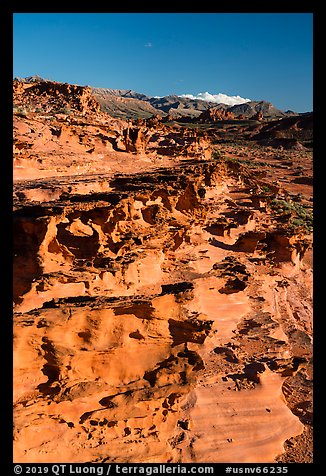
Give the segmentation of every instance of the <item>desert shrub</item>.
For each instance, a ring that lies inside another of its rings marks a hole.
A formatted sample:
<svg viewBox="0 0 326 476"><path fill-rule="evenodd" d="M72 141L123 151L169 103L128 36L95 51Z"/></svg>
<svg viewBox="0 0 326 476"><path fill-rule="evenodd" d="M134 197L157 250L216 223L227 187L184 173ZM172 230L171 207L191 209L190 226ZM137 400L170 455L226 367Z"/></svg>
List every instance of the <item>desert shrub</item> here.
<svg viewBox="0 0 326 476"><path fill-rule="evenodd" d="M56 112L59 113L69 115L72 113L71 109L68 108L68 107L64 107L60 109Z"/></svg>
<svg viewBox="0 0 326 476"><path fill-rule="evenodd" d="M288 224L290 228L301 228L307 232L311 232L313 228L313 215L311 210L297 203L290 200L280 199L275 198L271 201L270 205L273 211L280 215L288 215L289 219Z"/></svg>
<svg viewBox="0 0 326 476"><path fill-rule="evenodd" d="M275 198L271 201L271 208L278 213L283 213L291 211L292 207L292 205L290 202L283 199L279 199Z"/></svg>
<svg viewBox="0 0 326 476"><path fill-rule="evenodd" d="M218 160L222 158L223 156L224 158L224 153L223 153L219 150L215 150L212 155L212 158Z"/></svg>
<svg viewBox="0 0 326 476"><path fill-rule="evenodd" d="M27 116L28 110L26 108L18 107L19 108L15 108L17 109L13 111L17 114L17 115L21 117L25 117Z"/></svg>
<svg viewBox="0 0 326 476"><path fill-rule="evenodd" d="M269 187L265 185L264 185L260 188L262 188L262 191L266 192L270 192L270 187Z"/></svg>

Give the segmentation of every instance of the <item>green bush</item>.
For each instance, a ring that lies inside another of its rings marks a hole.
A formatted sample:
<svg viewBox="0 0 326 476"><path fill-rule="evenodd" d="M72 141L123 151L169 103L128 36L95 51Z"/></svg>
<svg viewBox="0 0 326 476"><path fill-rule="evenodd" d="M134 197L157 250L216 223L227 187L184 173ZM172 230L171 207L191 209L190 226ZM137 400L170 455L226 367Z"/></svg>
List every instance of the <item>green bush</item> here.
<svg viewBox="0 0 326 476"><path fill-rule="evenodd" d="M289 219L288 224L291 228L301 228L308 232L311 232L313 228L313 218L312 211L301 205L295 202L288 200L275 198L271 201L270 205L273 211L280 215L289 215Z"/></svg>
<svg viewBox="0 0 326 476"><path fill-rule="evenodd" d="M24 108L20 107L19 107L15 110L14 108L14 112L19 116L23 117L27 117L28 110Z"/></svg>
<svg viewBox="0 0 326 476"><path fill-rule="evenodd" d="M224 153L223 153L219 150L215 150L212 155L212 158L218 160L224 157Z"/></svg>
<svg viewBox="0 0 326 476"><path fill-rule="evenodd" d="M68 107L64 107L60 109L57 112L57 113L69 115L72 113L71 109L68 108Z"/></svg>

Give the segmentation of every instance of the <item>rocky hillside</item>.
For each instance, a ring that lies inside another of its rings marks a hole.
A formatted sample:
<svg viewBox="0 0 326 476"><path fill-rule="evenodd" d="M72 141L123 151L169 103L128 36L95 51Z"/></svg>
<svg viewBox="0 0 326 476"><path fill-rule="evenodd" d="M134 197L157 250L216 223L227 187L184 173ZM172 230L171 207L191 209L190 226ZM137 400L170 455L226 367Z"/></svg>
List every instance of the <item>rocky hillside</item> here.
<svg viewBox="0 0 326 476"><path fill-rule="evenodd" d="M102 110L114 117L125 119L135 119L140 118L145 119L157 115L163 117L168 116L172 119L184 118L193 119L197 118L206 111L211 108L226 112L221 114L222 121L224 117L246 118L250 118L254 117L258 114L267 119L291 116L297 114L292 111L282 111L273 106L270 102L264 101L254 101L232 106L210 102L199 99L194 99L172 95L161 97L154 97L150 96L130 90L92 87L91 92L99 103ZM31 76L26 78L15 78L15 82L28 84L39 83L56 83L37 76Z"/></svg>
<svg viewBox="0 0 326 476"><path fill-rule="evenodd" d="M88 88L51 82L14 82L14 326L14 461L40 463L182 463L278 463L312 462L312 184L297 180L312 175L312 159L310 150L277 150L265 147L233 130L233 141L221 138L224 130L165 123L158 117L128 121L105 114ZM233 124L226 124L231 137Z"/></svg>
<svg viewBox="0 0 326 476"><path fill-rule="evenodd" d="M313 139L313 113L308 113L299 116L295 115L276 121L272 121L267 124L262 126L258 132L252 136L252 139L264 145L268 146L268 145L288 148L292 148L312 147Z"/></svg>
<svg viewBox="0 0 326 476"><path fill-rule="evenodd" d="M296 114L291 111L285 112L278 109L271 103L266 101L252 101L245 103L236 105L228 107L228 111L232 113L236 116L240 115L248 118L254 116L258 113L261 113L263 117L268 118L283 117L294 114Z"/></svg>
<svg viewBox="0 0 326 476"><path fill-rule="evenodd" d="M252 101L248 103L232 106L228 106L224 104L218 104L211 102L172 95L158 98L150 97L132 91L110 90L97 88L92 90L95 96L100 102L102 109L117 117L127 117L128 113L131 118L141 117L145 118L152 114L158 114L163 117L168 115L172 119L186 118L195 120L211 109L220 111L221 120L228 118L240 118L242 119L255 117L259 112L265 119L280 117L284 117L295 114L291 111L285 112L274 107L271 103L264 101ZM130 112L126 109L122 111L118 99L125 104L130 107Z"/></svg>
<svg viewBox="0 0 326 476"><path fill-rule="evenodd" d="M157 109L169 115L173 118L187 117L196 118L204 111L215 105L214 104L203 100L196 100L183 97L179 97L175 95L170 95L160 98L151 98L150 101L153 106Z"/></svg>
<svg viewBox="0 0 326 476"><path fill-rule="evenodd" d="M41 82L34 79L31 83L14 80L13 87L13 102L15 110L22 108L29 111L46 112L64 112L77 111L83 114L90 112L95 113L99 113L100 109L99 103L93 97L91 88L81 86L42 80Z"/></svg>
<svg viewBox="0 0 326 476"><path fill-rule="evenodd" d="M99 88L92 88L92 92L94 96L99 103L102 110L103 111L114 117L125 119L149 118L158 114L159 112L156 108L152 106L147 96L128 90L118 90ZM160 115L165 115L164 113Z"/></svg>

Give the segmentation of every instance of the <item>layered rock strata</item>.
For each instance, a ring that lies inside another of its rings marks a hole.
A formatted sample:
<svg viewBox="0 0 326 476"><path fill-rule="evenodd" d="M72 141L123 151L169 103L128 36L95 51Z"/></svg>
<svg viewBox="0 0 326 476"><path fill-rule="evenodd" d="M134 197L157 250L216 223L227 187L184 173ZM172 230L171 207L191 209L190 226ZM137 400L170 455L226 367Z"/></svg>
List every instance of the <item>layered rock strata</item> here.
<svg viewBox="0 0 326 476"><path fill-rule="evenodd" d="M18 183L15 191L14 228L15 245L14 292L15 309L14 324L14 462L274 462L286 456L285 450L290 441L297 449L311 445L312 327L311 304L311 268L305 258L311 251L311 239L304 231L289 229L274 211L263 181L231 162L196 159L142 173L66 178L49 178L45 181Z"/></svg>

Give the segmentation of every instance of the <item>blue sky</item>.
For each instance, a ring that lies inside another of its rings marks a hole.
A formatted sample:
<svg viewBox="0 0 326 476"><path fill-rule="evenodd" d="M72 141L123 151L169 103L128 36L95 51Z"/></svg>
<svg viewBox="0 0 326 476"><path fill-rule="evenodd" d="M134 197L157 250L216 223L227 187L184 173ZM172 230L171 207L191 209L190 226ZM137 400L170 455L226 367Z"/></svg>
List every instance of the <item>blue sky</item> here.
<svg viewBox="0 0 326 476"><path fill-rule="evenodd" d="M15 13L14 18L14 76L22 77L36 75L62 82L120 89L130 89L152 96L175 94L221 93L232 96L236 95L253 100L268 100L280 109L301 112L312 111L312 79L313 57L312 51L313 15L308 13L99 13Z"/></svg>

